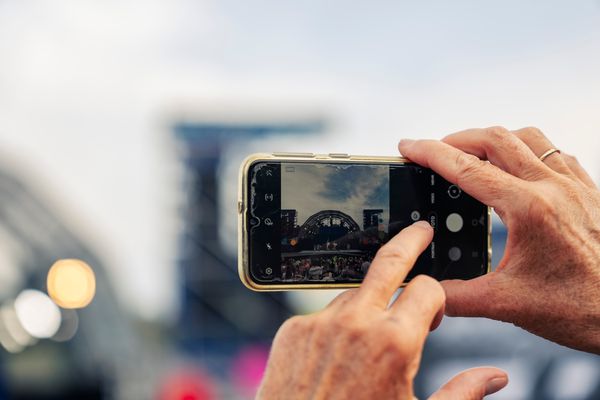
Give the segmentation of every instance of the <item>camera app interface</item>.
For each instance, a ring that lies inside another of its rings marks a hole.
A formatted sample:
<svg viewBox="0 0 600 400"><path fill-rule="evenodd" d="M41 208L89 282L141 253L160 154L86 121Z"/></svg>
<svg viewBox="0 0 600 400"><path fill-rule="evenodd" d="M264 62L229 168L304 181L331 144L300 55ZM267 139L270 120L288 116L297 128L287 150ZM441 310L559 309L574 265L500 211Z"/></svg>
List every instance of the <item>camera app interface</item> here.
<svg viewBox="0 0 600 400"><path fill-rule="evenodd" d="M418 220L426 220L437 230L433 242L420 257L408 278L423 273L442 279L448 277L473 277L485 272L487 259L487 208L427 169L412 165L289 162L285 163L260 163L255 165L250 177L250 261L252 278L260 282L281 283L350 283L362 281L378 249L403 228ZM440 229L450 234L447 240L438 235ZM460 261L468 266L454 269Z"/></svg>

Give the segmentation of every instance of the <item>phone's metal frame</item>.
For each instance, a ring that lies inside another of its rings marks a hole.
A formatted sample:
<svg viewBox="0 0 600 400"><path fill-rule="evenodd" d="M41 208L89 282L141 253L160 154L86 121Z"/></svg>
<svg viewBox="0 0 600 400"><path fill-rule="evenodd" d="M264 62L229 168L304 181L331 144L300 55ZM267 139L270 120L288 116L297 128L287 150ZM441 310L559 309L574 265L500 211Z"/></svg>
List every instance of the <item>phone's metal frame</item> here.
<svg viewBox="0 0 600 400"><path fill-rule="evenodd" d="M249 155L242 163L239 171L238 212L238 273L243 284L248 288L254 291L284 291L304 289L341 289L358 287L361 283L316 283L306 284L298 283L270 285L253 282L250 276L249 253L246 221L248 191L247 178L250 166L256 161L273 162L317 162L321 161L329 163L375 164L388 164L392 163L403 164L411 164L408 159L400 157L349 155L341 153L320 154L306 153L258 153ZM488 262L486 274L490 272L491 268L492 249L491 244L491 230L492 226L491 215L491 208L488 207L487 219L488 227L487 243L488 251Z"/></svg>

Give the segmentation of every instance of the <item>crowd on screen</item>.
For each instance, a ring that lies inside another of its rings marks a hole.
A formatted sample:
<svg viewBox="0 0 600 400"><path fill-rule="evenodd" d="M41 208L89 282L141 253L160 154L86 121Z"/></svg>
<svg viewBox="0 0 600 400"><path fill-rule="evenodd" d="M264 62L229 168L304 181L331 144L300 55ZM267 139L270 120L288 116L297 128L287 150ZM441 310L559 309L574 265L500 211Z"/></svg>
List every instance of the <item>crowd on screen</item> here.
<svg viewBox="0 0 600 400"><path fill-rule="evenodd" d="M281 279L285 281L297 281L301 280L316 281L358 280L363 278L367 271L373 257L368 255L340 256L291 257L283 260L281 264Z"/></svg>

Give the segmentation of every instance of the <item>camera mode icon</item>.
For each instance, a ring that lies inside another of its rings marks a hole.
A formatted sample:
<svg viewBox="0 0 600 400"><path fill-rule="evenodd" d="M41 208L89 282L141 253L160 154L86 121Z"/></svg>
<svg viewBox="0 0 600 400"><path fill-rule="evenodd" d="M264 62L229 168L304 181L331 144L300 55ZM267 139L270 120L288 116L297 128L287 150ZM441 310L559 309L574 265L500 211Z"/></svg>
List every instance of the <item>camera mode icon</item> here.
<svg viewBox="0 0 600 400"><path fill-rule="evenodd" d="M448 193L449 197L453 199L457 199L461 195L462 191L461 190L457 185L451 185L448 189Z"/></svg>
<svg viewBox="0 0 600 400"><path fill-rule="evenodd" d="M411 218L413 221L417 221L419 220L421 216L419 212L420 211L415 210L411 212Z"/></svg>

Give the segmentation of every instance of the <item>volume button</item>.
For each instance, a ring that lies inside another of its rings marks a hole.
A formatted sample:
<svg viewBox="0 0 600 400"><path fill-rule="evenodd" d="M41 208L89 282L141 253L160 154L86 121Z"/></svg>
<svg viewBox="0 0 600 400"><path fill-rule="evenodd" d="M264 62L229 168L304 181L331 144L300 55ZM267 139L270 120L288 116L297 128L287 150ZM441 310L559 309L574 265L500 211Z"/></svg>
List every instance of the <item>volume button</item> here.
<svg viewBox="0 0 600 400"><path fill-rule="evenodd" d="M346 153L329 153L329 157L334 158L341 158L346 159L351 157Z"/></svg>
<svg viewBox="0 0 600 400"><path fill-rule="evenodd" d="M273 156L278 157L291 157L306 158L310 158L314 157L314 153L304 153L284 152L275 152L274 151Z"/></svg>

